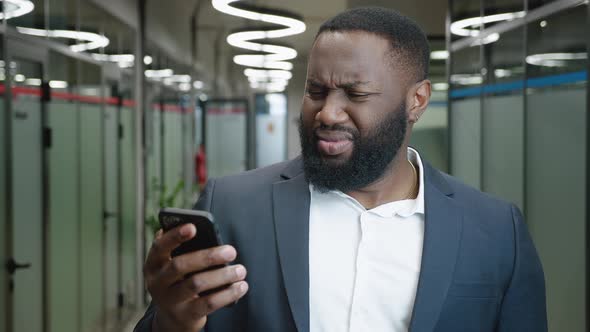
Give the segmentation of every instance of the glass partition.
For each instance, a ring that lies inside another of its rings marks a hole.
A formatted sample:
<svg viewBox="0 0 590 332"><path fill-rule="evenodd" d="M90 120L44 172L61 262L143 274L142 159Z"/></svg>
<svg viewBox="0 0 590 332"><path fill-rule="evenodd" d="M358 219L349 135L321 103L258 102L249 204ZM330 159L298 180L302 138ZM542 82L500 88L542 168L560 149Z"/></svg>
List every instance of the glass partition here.
<svg viewBox="0 0 590 332"><path fill-rule="evenodd" d="M514 203L520 208L524 208L524 88L523 80L525 72L523 58L525 50L525 34L524 27L519 27L497 35L497 40L483 45L484 60L483 69L484 82L483 95L482 130L482 188L487 192L495 194ZM484 5L484 16L489 17L500 14L512 14L520 17L524 11L524 2L520 0L485 0ZM502 21L486 23L485 28L498 24Z"/></svg>
<svg viewBox="0 0 590 332"><path fill-rule="evenodd" d="M471 3L454 0L451 4L451 32L453 36L449 95L451 99L451 172L467 183L514 203L524 211L528 228L539 253L545 272L549 331L584 331L588 329L587 320L587 201L588 74L589 10L587 3L571 3L568 8L566 2L538 0L487 0ZM541 16L527 23L523 19L526 9ZM476 7L481 6L481 19L470 20L469 26L463 19L470 16L478 18ZM494 36L493 31L480 29L506 27ZM481 32L486 36L478 40L464 38L477 36Z"/></svg>
<svg viewBox="0 0 590 332"><path fill-rule="evenodd" d="M100 67L90 63L80 61L78 64L80 80L75 88L79 96L80 128L81 135L80 140L80 170L81 178L80 205L81 211L80 240L83 244L80 249L81 261L81 329L91 329L98 325L104 313L103 292L104 279L102 238L104 210L103 209L104 191L103 172L104 163L102 151L104 139L103 134L103 112L102 99L103 93L101 84L102 76Z"/></svg>
<svg viewBox="0 0 590 332"><path fill-rule="evenodd" d="M6 107L6 102L5 68L3 38L0 38L0 188L7 188L8 182L7 166L9 161L8 153L10 138L8 134L10 132L8 127L10 119L8 110ZM0 260L5 262L8 257L6 249L8 238L7 232L8 220L7 201L8 195L7 190L0 190ZM7 330L8 317L7 316L7 301L0 301L0 330ZM8 279L6 273L0 273L0 299L6 299L8 296Z"/></svg>
<svg viewBox="0 0 590 332"><path fill-rule="evenodd" d="M78 104L72 90L76 85L76 61L72 59L55 52L49 52L48 78L52 89L52 99L47 105L47 115L48 125L52 131L53 147L48 151L49 167L49 201L50 205L49 240L49 320L52 331L75 331L79 329L79 317L71 312L78 312L79 303L78 298L80 282L79 274L80 268L80 256L79 227L81 214L79 194L80 186L79 162L80 140Z"/></svg>
<svg viewBox="0 0 590 332"><path fill-rule="evenodd" d="M587 262L586 247L586 211L587 194L586 190L587 162L587 80L587 6L578 6L531 23L527 26L529 39L526 60L529 77L527 81L527 93L526 181L527 217L530 230L544 265L547 289L549 329L557 331L587 331L586 266Z"/></svg>

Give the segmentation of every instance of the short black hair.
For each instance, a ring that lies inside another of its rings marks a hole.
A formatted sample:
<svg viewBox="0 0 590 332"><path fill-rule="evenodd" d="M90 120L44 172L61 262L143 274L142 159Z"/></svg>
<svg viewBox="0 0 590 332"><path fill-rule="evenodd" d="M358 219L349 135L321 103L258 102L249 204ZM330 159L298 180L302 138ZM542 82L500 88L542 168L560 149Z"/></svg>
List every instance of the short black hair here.
<svg viewBox="0 0 590 332"><path fill-rule="evenodd" d="M321 25L315 38L316 39L324 32L355 31L361 31L376 34L389 40L391 44L393 54L399 58L395 59L405 64L409 64L414 71L412 77L417 82L428 78L430 55L430 49L426 35L420 27L414 21L394 10L380 7L361 7L347 10L326 21Z"/></svg>

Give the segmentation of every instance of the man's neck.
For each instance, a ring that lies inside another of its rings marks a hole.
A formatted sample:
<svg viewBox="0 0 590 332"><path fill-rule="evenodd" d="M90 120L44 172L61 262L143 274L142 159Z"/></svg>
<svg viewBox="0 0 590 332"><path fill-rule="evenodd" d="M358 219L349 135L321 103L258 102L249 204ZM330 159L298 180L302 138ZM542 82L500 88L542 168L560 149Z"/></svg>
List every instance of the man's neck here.
<svg viewBox="0 0 590 332"><path fill-rule="evenodd" d="M396 156L381 178L375 182L363 188L351 191L345 193L354 198L359 202L367 209L371 209L380 205L395 201L416 197L417 189L419 186L417 172L415 176L411 165L407 158L407 146L403 145L400 149Z"/></svg>

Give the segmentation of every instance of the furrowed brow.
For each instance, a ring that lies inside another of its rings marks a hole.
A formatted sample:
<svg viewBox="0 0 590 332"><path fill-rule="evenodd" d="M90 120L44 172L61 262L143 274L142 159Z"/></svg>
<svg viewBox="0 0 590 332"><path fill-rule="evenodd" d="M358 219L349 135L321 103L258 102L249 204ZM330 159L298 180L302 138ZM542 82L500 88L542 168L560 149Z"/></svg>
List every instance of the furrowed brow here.
<svg viewBox="0 0 590 332"><path fill-rule="evenodd" d="M325 86L321 83L318 81L314 79L308 79L307 81L307 85L312 87L319 88L325 88Z"/></svg>
<svg viewBox="0 0 590 332"><path fill-rule="evenodd" d="M354 81L354 82L338 84L337 86L338 88L347 89L352 89L368 85L370 83L367 81Z"/></svg>
<svg viewBox="0 0 590 332"><path fill-rule="evenodd" d="M348 90L368 85L371 82L365 81L353 81L355 82L337 84L336 87L342 89L346 89ZM307 82L308 86L314 87L317 88L328 88L326 85L315 79L308 79Z"/></svg>

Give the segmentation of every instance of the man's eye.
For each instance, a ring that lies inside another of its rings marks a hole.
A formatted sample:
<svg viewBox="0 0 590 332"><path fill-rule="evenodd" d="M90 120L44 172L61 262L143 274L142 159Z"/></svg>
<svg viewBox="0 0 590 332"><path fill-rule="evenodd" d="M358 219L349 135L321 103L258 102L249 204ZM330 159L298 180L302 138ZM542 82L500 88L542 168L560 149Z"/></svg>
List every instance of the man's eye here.
<svg viewBox="0 0 590 332"><path fill-rule="evenodd" d="M308 90L307 93L310 97L314 99L319 98L325 97L324 96L324 91L320 90Z"/></svg>
<svg viewBox="0 0 590 332"><path fill-rule="evenodd" d="M347 93L348 97L351 99L362 99L367 97L371 94L363 93Z"/></svg>

